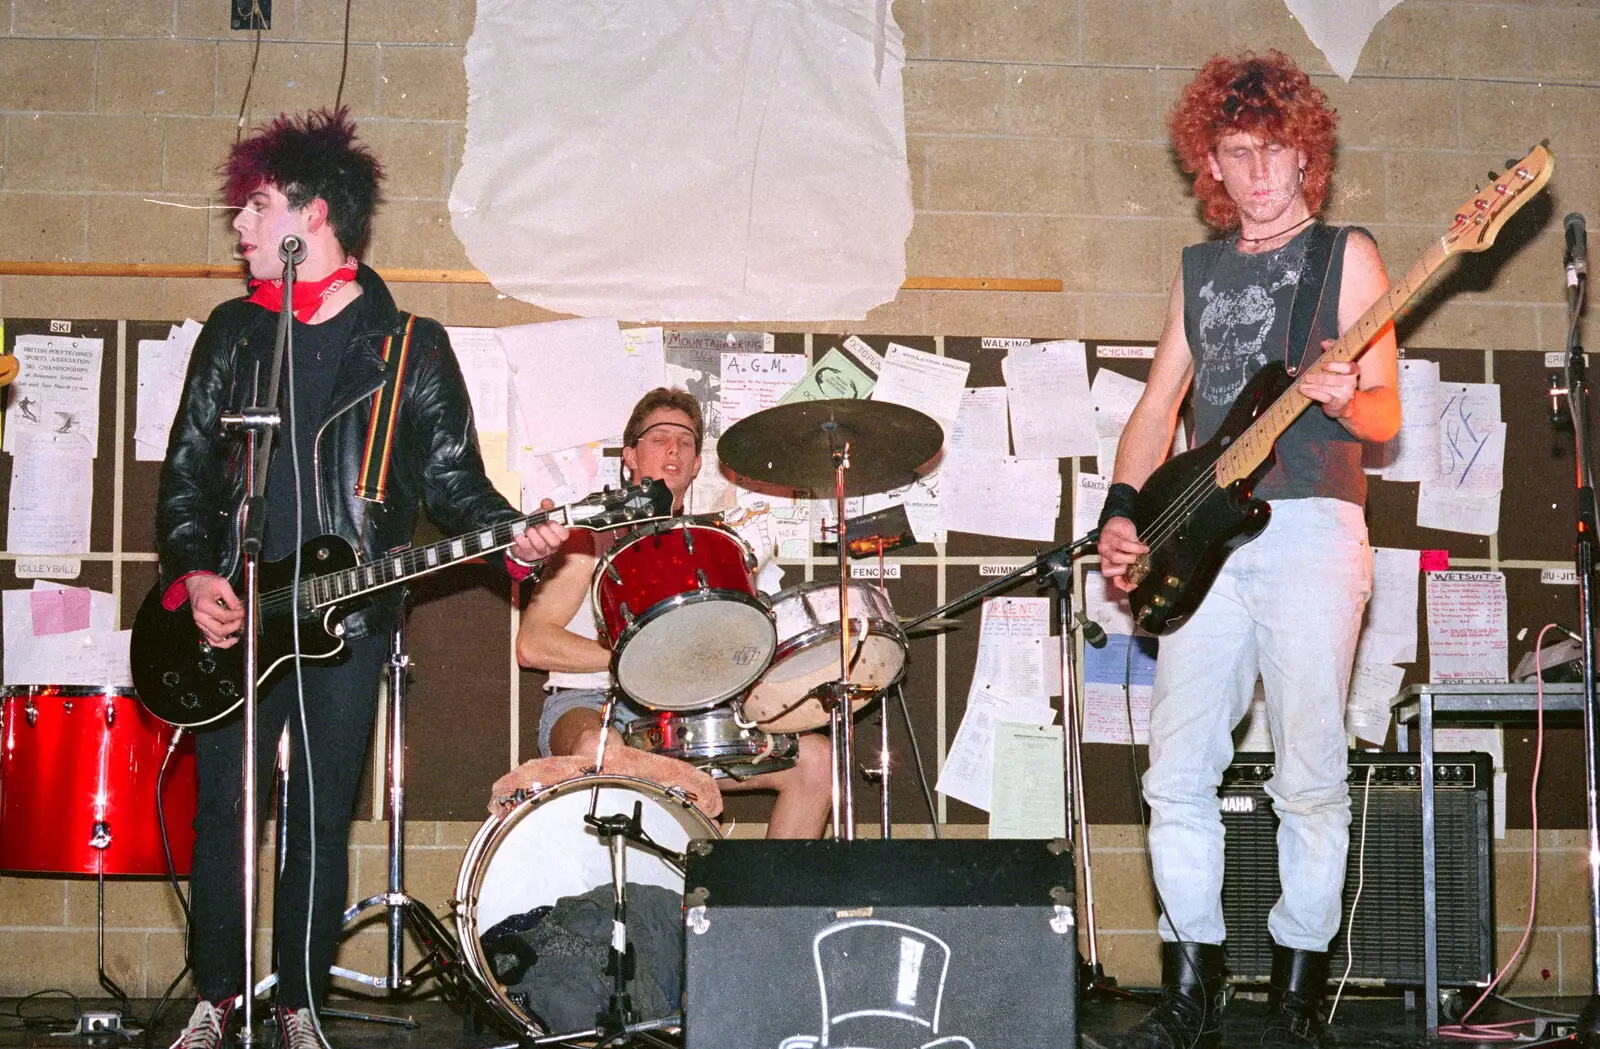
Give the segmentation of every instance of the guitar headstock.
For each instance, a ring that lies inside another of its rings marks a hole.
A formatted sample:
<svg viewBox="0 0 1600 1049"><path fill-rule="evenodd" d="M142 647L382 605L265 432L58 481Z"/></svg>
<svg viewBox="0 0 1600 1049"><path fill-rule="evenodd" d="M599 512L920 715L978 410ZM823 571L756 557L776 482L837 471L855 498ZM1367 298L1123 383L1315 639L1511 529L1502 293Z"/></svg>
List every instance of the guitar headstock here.
<svg viewBox="0 0 1600 1049"><path fill-rule="evenodd" d="M1449 229L1440 240L1448 253L1484 251L1492 245L1499 230L1510 217L1543 188L1553 172L1554 158L1544 146L1536 146L1526 157L1512 165L1486 188L1476 192L1461 205Z"/></svg>
<svg viewBox="0 0 1600 1049"><path fill-rule="evenodd" d="M618 527L672 516L673 495L663 480L645 478L642 484L597 492L569 507L569 522L572 526L601 531Z"/></svg>

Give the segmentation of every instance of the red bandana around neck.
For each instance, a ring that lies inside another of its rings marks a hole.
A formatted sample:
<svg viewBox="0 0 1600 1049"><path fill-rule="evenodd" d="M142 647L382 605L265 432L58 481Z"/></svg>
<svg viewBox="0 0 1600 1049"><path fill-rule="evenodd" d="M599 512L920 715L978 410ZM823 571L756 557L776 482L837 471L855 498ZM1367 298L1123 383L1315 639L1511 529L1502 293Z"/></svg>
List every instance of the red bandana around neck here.
<svg viewBox="0 0 1600 1049"><path fill-rule="evenodd" d="M293 312L296 318L307 324L328 297L356 278L358 263L354 256L347 256L344 265L325 278L317 281L296 281L293 293ZM247 300L274 312L281 310L283 295L283 279L267 280L252 280L248 283L252 291Z"/></svg>

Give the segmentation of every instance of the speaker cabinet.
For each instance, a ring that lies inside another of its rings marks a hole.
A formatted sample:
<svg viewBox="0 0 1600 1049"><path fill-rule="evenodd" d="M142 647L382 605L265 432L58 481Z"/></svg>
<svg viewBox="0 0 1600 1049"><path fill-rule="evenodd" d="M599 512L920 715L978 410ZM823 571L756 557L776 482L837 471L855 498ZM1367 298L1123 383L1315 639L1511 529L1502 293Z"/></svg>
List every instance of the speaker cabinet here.
<svg viewBox="0 0 1600 1049"><path fill-rule="evenodd" d="M685 1035L687 1049L805 1049L846 1046L897 1049L1057 1049L1076 1045L1076 933L1073 914L1074 859L1064 843L1040 841L727 841L692 843L685 882L686 932Z"/></svg>
<svg viewBox="0 0 1600 1049"><path fill-rule="evenodd" d="M1350 785L1352 817L1340 930L1331 945L1334 973L1343 972L1347 942L1353 951L1351 979L1378 985L1421 986L1424 981L1422 841L1420 759L1416 754L1350 752ZM1488 754L1446 753L1434 756L1439 979L1442 986L1484 985L1493 974L1493 917L1490 856L1492 767ZM1276 836L1279 824L1264 786L1273 774L1274 755L1240 753L1225 774L1220 793L1227 842L1222 905L1227 926L1230 972L1237 982L1265 982L1271 975L1271 943L1266 916L1280 894ZM1364 798L1367 809L1365 833L1365 877L1353 928L1349 916L1358 885Z"/></svg>

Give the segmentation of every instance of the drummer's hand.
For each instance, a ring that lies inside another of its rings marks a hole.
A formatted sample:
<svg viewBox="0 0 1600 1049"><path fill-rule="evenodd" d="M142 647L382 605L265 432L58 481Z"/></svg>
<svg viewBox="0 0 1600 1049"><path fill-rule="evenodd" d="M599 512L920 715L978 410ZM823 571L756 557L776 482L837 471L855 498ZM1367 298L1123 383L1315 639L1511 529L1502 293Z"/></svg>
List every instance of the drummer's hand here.
<svg viewBox="0 0 1600 1049"><path fill-rule="evenodd" d="M1127 567L1139 556L1148 552L1148 547L1138 540L1136 527L1132 521L1123 517L1112 517L1101 527L1098 549L1101 560L1100 570L1102 575L1111 580L1116 587L1125 592L1132 591L1136 586L1124 578Z"/></svg>
<svg viewBox="0 0 1600 1049"><path fill-rule="evenodd" d="M196 626L209 644L217 648L228 648L237 643L244 620L244 609L230 583L221 576L207 573L195 573L184 581Z"/></svg>
<svg viewBox="0 0 1600 1049"><path fill-rule="evenodd" d="M559 550L570 534L570 529L551 520L538 525L531 525L513 541L510 551L514 557L524 562L532 563L544 560ZM552 510L555 505L552 500L546 499L541 502L540 510Z"/></svg>

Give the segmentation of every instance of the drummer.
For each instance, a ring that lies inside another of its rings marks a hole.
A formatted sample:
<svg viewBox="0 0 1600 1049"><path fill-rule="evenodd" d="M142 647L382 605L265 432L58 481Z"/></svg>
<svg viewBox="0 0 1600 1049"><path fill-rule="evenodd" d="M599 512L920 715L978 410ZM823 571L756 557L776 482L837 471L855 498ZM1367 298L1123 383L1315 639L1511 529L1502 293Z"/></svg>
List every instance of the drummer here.
<svg viewBox="0 0 1600 1049"><path fill-rule="evenodd" d="M575 529L561 550L551 558L522 616L516 648L520 665L550 672L540 726L540 748L545 755L593 756L598 747L612 652L598 639L590 592L596 565L611 537ZM630 482L644 477L663 480L672 493L674 513L681 513L687 491L700 469L703 426L698 400L684 389L661 387L647 392L634 408L623 431L622 460ZM801 735L794 767L719 784L724 791L767 790L778 794L766 831L769 838L816 838L828 819L831 803L831 760L828 739L814 733ZM606 746L624 746L619 731L635 719L652 714L622 698L617 705Z"/></svg>

